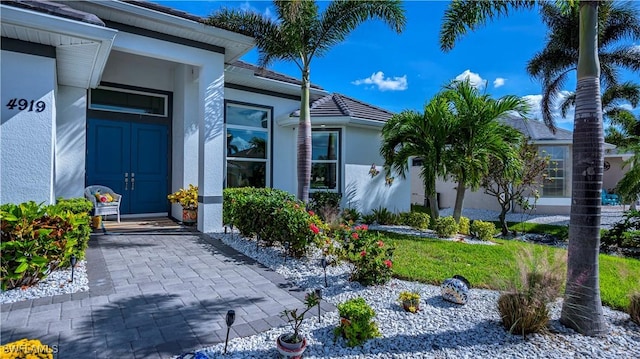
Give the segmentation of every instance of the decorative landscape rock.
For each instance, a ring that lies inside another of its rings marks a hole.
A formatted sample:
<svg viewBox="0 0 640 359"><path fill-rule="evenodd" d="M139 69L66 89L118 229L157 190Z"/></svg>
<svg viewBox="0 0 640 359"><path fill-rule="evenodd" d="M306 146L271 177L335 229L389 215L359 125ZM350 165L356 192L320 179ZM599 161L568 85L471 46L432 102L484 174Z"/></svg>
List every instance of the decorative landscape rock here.
<svg viewBox="0 0 640 359"><path fill-rule="evenodd" d="M441 286L441 290L443 299L450 302L463 305L467 303L470 284L467 279L460 275L456 275L452 278L449 278L444 281Z"/></svg>

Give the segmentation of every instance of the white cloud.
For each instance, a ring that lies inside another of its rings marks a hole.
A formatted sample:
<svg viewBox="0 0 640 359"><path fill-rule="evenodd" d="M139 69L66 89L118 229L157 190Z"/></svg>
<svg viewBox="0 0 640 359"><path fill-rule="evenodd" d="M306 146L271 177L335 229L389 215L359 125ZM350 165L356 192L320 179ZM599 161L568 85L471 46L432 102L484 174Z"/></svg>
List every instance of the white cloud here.
<svg viewBox="0 0 640 359"><path fill-rule="evenodd" d="M455 81L464 81L468 79L471 85L477 89L481 89L485 87L486 81L486 80L481 77L478 73L473 73L468 69L454 78Z"/></svg>
<svg viewBox="0 0 640 359"><path fill-rule="evenodd" d="M240 5L240 9L245 12L261 13L260 12L260 10L254 6L248 1L245 1ZM268 6L264 11L263 14L266 17L274 19L273 13L272 12Z"/></svg>
<svg viewBox="0 0 640 359"><path fill-rule="evenodd" d="M370 77L353 81L352 84L357 85L373 85L377 86L378 90L383 91L403 91L408 88L408 84L406 74L400 77L386 78L385 79L383 71L379 71L372 74Z"/></svg>
<svg viewBox="0 0 640 359"><path fill-rule="evenodd" d="M493 84L494 88L498 88L504 85L506 80L505 78L497 77L493 82Z"/></svg>
<svg viewBox="0 0 640 359"><path fill-rule="evenodd" d="M552 117L555 121L557 126L560 126L562 124L572 124L574 120L574 109L570 108L567 112L566 117L563 118L561 115L560 106L563 101L571 92L567 91L561 91L559 94L554 106L552 108ZM527 116L528 118L542 121L542 114L541 105L542 97L541 93L536 95L528 95L521 97L524 99L530 104L531 108L529 113Z"/></svg>

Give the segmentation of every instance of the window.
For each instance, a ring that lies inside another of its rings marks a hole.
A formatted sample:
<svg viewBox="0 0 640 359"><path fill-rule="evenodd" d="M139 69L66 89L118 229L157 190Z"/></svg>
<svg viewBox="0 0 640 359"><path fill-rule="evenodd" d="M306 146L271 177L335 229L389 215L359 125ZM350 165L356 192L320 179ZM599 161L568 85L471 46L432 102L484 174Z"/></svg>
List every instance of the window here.
<svg viewBox="0 0 640 359"><path fill-rule="evenodd" d="M310 190L321 190L339 192L338 182L339 176L339 160L340 156L339 149L340 143L339 139L340 135L340 130L318 130L314 129L312 132L312 158L311 181Z"/></svg>
<svg viewBox="0 0 640 359"><path fill-rule="evenodd" d="M543 182L541 197L568 197L568 179L567 175L569 170L567 167L568 163L568 146L539 146L539 152L542 157L549 156L550 161L545 172L546 176Z"/></svg>
<svg viewBox="0 0 640 359"><path fill-rule="evenodd" d="M104 110L108 111L150 115L167 117L167 106L168 103L166 95L152 94L129 90L119 89L100 88L91 90L90 95L90 103L89 108L95 110Z"/></svg>
<svg viewBox="0 0 640 359"><path fill-rule="evenodd" d="M267 187L270 169L270 160L269 151L270 137L269 133L271 110L253 106L227 103L226 108L226 182L227 187L243 187L247 186L258 187Z"/></svg>

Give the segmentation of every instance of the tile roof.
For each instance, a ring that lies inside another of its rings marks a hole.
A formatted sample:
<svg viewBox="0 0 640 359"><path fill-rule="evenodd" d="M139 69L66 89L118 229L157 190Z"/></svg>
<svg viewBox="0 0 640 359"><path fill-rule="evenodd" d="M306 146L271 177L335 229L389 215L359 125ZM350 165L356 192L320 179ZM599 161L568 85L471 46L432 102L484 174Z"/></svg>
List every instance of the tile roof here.
<svg viewBox="0 0 640 359"><path fill-rule="evenodd" d="M344 116L356 118L383 122L387 121L395 114L389 111L340 94L334 93L323 97L313 102L310 109L311 117L339 117ZM300 115L300 109L290 115L298 118Z"/></svg>
<svg viewBox="0 0 640 359"><path fill-rule="evenodd" d="M512 127L522 133L527 137L534 141L543 140L567 140L572 141L573 137L573 132L563 129L557 128L555 134L541 121L531 119L527 120L520 117L512 117L500 120L505 124Z"/></svg>
<svg viewBox="0 0 640 359"><path fill-rule="evenodd" d="M157 11L166 14L198 22L203 23L205 22L205 19L199 16L192 14L179 10L158 4L153 2L142 0L124 0L124 2L138 6L148 9Z"/></svg>
<svg viewBox="0 0 640 359"><path fill-rule="evenodd" d="M100 26L105 26L105 23L95 15L93 14L77 10L70 7L65 4L51 1L37 0L18 0L6 1L2 0L2 4L14 7L52 15Z"/></svg>
<svg viewBox="0 0 640 359"><path fill-rule="evenodd" d="M266 69L261 68L257 66L243 61L238 60L230 64L236 67L248 69L253 71L256 76L262 77L273 80L299 85L301 85L301 81L293 77ZM311 84L312 88L320 90L325 90L320 86L315 84Z"/></svg>

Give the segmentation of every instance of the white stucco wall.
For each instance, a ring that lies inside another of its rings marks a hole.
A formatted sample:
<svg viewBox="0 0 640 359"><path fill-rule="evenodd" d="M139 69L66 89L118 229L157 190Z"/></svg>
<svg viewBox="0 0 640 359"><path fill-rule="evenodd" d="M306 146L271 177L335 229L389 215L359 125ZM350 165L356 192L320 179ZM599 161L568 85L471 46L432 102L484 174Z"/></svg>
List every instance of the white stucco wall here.
<svg viewBox="0 0 640 359"><path fill-rule="evenodd" d="M56 145L55 166L55 197L71 198L76 197L83 197L83 191L85 183L86 127L87 90L83 88L64 86L59 86L57 93Z"/></svg>
<svg viewBox="0 0 640 359"><path fill-rule="evenodd" d="M56 112L56 105L54 99L54 92L56 85L55 71L56 67L55 59L6 51L1 51L1 97L2 103L0 137L0 203L17 203L30 200L51 203L54 199L54 128ZM7 108L6 104L13 98L36 102L43 101L47 107L42 112L23 110Z"/></svg>
<svg viewBox="0 0 640 359"><path fill-rule="evenodd" d="M176 64L147 57L116 51L112 51L108 59L102 78L102 82L108 82L166 91L173 91L174 85L174 76L173 72Z"/></svg>
<svg viewBox="0 0 640 359"><path fill-rule="evenodd" d="M353 207L366 214L379 207L384 207L393 212L402 212L410 210L411 196L411 183L410 174L405 178L393 173L394 180L390 186L385 184L385 174L382 166L384 162L379 153L381 142L380 130L376 129L348 126L344 132L344 153L343 157L345 162L343 205ZM380 173L372 178L369 173L372 164L376 165Z"/></svg>

